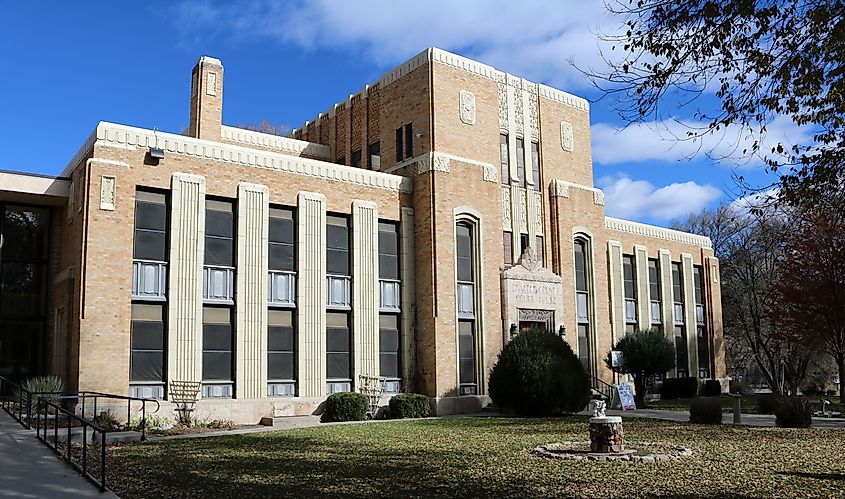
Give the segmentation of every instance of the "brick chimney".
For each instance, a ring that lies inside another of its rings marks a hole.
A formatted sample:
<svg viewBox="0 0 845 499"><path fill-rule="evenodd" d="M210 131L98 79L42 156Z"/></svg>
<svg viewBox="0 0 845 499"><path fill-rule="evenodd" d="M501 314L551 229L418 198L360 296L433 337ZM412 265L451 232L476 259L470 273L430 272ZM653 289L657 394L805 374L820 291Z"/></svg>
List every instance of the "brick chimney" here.
<svg viewBox="0 0 845 499"><path fill-rule="evenodd" d="M221 137L223 89L223 66L219 59L206 56L202 56L193 69L192 75L189 134L193 137L207 140L220 141Z"/></svg>

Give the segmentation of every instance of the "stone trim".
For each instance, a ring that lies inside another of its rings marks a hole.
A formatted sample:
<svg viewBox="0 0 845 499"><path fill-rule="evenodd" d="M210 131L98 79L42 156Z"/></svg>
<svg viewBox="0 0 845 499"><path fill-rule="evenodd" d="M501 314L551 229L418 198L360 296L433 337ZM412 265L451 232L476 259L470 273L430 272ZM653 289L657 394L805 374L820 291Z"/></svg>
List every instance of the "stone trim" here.
<svg viewBox="0 0 845 499"><path fill-rule="evenodd" d="M402 377L407 386L412 386L411 378L414 372L415 358L414 330L415 326L415 253L414 243L415 217L413 208L402 207L401 211L400 232L400 268L402 280L401 289L401 342L402 356L401 361Z"/></svg>
<svg viewBox="0 0 845 499"><path fill-rule="evenodd" d="M378 209L376 203L360 200L352 200L352 294L353 298L352 309L352 337L354 359L353 366L353 382L357 385L360 375L380 376L379 307L380 303L379 288L378 236Z"/></svg>
<svg viewBox="0 0 845 499"><path fill-rule="evenodd" d="M650 291L648 271L648 249L645 245L636 244L634 247L634 258L635 266L637 311L638 329L643 330L651 329L650 304Z"/></svg>
<svg viewBox="0 0 845 499"><path fill-rule="evenodd" d="M259 146L273 149L283 154L303 154L312 157L329 161L331 156L330 151L330 147L325 145L279 136L223 125L221 128L221 138L232 142L236 142L251 147Z"/></svg>
<svg viewBox="0 0 845 499"><path fill-rule="evenodd" d="M156 146L165 150L167 154L173 154L197 157L210 160L232 163L247 167L263 168L364 186L403 192L412 192L413 188L412 180L401 176L305 158L258 150L240 146L115 124L102 122L95 129L95 144L116 145L130 149Z"/></svg>
<svg viewBox="0 0 845 499"><path fill-rule="evenodd" d="M604 192L597 188L575 183L558 179L553 179L550 184L551 196L554 197L570 198L570 189L578 189L592 192L594 204L598 206L603 206L605 203Z"/></svg>
<svg viewBox="0 0 845 499"><path fill-rule="evenodd" d="M666 240L708 249L712 249L712 244L709 238L702 236L646 224L609 217L605 217L605 228L620 232Z"/></svg>
<svg viewBox="0 0 845 499"><path fill-rule="evenodd" d="M498 176L496 168L493 164L451 154L437 151L422 154L405 160L395 164L384 173L390 173L415 164L414 173L418 175L431 171L436 171L444 173L451 173L451 162L454 161L479 166L483 169L483 180L491 182L498 182Z"/></svg>
<svg viewBox="0 0 845 499"><path fill-rule="evenodd" d="M698 377L698 353L697 332L696 309L694 291L693 258L691 254L687 253L681 253L681 264L683 275L684 320L685 332L687 341L689 376Z"/></svg>
<svg viewBox="0 0 845 499"><path fill-rule="evenodd" d="M625 322L624 303L622 246L620 242L615 240L609 240L607 243L607 260L609 277L608 283L610 302L611 342L615 344L618 339L623 337L625 333Z"/></svg>
<svg viewBox="0 0 845 499"><path fill-rule="evenodd" d="M325 336L326 314L326 198L321 193L299 192L297 215L298 219L297 244L297 308L298 396L305 397L319 397L324 395L326 390L326 349Z"/></svg>

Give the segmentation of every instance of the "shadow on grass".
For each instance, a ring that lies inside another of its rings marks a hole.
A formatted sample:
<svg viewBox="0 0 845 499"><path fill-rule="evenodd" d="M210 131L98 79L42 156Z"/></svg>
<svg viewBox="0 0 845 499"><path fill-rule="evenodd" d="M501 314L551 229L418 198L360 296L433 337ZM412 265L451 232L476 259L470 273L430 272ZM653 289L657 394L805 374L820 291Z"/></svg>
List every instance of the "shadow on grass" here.
<svg viewBox="0 0 845 499"><path fill-rule="evenodd" d="M845 473L820 473L808 472L790 471L788 472L778 472L779 475L793 476L797 477L818 479L822 480L845 481Z"/></svg>

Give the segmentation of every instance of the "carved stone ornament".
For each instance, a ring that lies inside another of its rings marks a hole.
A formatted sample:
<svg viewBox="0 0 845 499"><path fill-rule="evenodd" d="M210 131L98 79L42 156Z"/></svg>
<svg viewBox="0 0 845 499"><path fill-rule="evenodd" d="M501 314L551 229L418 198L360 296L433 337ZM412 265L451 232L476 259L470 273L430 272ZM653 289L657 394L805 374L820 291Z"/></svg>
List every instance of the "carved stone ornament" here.
<svg viewBox="0 0 845 499"><path fill-rule="evenodd" d="M460 93L460 118L462 122L469 125L474 125L476 118L476 102L475 95L471 92L463 90Z"/></svg>
<svg viewBox="0 0 845 499"><path fill-rule="evenodd" d="M572 152L574 149L574 145L573 128L571 123L563 121L560 125L561 143L562 149L568 152Z"/></svg>
<svg viewBox="0 0 845 499"><path fill-rule="evenodd" d="M545 322L549 324L553 323L554 312L553 310L519 309L518 312L518 321Z"/></svg>
<svg viewBox="0 0 845 499"><path fill-rule="evenodd" d="M533 246L528 246L523 252L519 259L518 264L522 266L525 269L530 272L534 272L538 270L542 267L542 263L537 257L536 251L534 250Z"/></svg>
<svg viewBox="0 0 845 499"><path fill-rule="evenodd" d="M102 210L111 211L115 211L116 185L116 178L113 176L101 176L100 208Z"/></svg>
<svg viewBox="0 0 845 499"><path fill-rule="evenodd" d="M210 96L217 96L217 76L215 72L207 72L207 77L206 94Z"/></svg>
<svg viewBox="0 0 845 499"><path fill-rule="evenodd" d="M433 154L418 161L416 169L417 174L421 174L430 171L435 171L449 173L450 171L450 159L444 156Z"/></svg>

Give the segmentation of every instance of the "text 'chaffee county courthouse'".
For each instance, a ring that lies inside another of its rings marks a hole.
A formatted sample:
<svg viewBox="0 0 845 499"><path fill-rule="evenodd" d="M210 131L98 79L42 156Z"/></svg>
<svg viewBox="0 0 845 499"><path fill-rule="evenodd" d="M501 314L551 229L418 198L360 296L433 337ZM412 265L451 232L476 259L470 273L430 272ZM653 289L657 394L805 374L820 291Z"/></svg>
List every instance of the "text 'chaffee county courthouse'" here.
<svg viewBox="0 0 845 499"><path fill-rule="evenodd" d="M261 417L312 413L331 392L357 390L360 375L383 376L386 392L415 391L429 395L437 414L472 411L487 404L487 376L505 342L525 328L537 326L563 334L594 379L615 381L603 360L614 341L633 329L659 328L677 347L678 367L666 376L725 379L718 263L708 238L604 216L604 194L593 185L588 101L432 47L283 137L222 125L224 70L220 60L202 56L193 71L189 129L184 136L101 121L58 178L0 171L2 290L0 294L0 375L23 378L37 374L60 374L70 388L167 399L170 382L202 381L198 409L214 417L254 423Z"/></svg>

